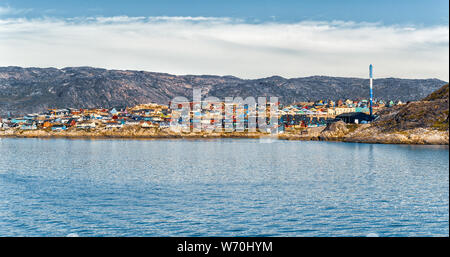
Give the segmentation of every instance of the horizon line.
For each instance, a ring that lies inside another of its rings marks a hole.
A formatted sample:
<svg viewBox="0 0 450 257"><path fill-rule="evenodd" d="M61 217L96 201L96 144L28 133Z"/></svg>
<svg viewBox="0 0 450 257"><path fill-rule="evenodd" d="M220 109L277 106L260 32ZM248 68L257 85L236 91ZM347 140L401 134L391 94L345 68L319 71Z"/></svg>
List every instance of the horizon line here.
<svg viewBox="0 0 450 257"><path fill-rule="evenodd" d="M167 72L159 71L153 71L137 69L111 68L105 68L93 66L67 66L59 68L54 66L43 67L31 66L26 66L28 67L13 65L6 66L0 66L0 68L10 68L33 69L53 69L62 70L72 68L87 68L103 70L112 71L124 71L145 72L150 73L167 75L180 77L185 76L201 76L224 77L231 77L236 78L242 80L255 80L266 79L275 77L279 77L287 80L303 78L318 77L342 78L357 79L369 79L369 75L367 78L362 77L344 76L318 75L318 74L306 76L294 77L286 77L279 75L274 74L274 75L262 77L252 78L244 78L229 74L228 75L208 74L179 74ZM437 80L448 83L450 82L435 77L419 78L390 77L382 77L376 78L375 76L374 80L385 79L391 79L414 80Z"/></svg>

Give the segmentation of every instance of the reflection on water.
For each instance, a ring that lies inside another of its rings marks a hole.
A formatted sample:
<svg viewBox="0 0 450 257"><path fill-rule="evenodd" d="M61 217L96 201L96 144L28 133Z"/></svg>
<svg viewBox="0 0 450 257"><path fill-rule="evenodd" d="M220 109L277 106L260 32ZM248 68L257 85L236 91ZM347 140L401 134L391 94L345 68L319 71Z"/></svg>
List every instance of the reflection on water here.
<svg viewBox="0 0 450 257"><path fill-rule="evenodd" d="M0 236L259 236L448 236L449 159L447 146L415 146L318 142L276 141L263 144L257 140L239 139L190 141L186 140L127 140L1 139L0 144Z"/></svg>

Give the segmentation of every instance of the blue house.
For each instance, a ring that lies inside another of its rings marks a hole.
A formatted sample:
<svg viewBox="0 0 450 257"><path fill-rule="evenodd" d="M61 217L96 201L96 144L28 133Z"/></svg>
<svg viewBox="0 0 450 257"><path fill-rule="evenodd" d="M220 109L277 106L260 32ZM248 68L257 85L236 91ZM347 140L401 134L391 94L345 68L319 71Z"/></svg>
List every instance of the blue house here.
<svg viewBox="0 0 450 257"><path fill-rule="evenodd" d="M52 131L58 131L65 130L68 128L64 125L53 125L52 127Z"/></svg>
<svg viewBox="0 0 450 257"><path fill-rule="evenodd" d="M22 130L36 130L37 128L38 127L34 124L23 124L21 127Z"/></svg>
<svg viewBox="0 0 450 257"><path fill-rule="evenodd" d="M17 118L19 119L13 119L12 118L11 123L17 123L15 124L21 123L25 123L29 120L23 119Z"/></svg>

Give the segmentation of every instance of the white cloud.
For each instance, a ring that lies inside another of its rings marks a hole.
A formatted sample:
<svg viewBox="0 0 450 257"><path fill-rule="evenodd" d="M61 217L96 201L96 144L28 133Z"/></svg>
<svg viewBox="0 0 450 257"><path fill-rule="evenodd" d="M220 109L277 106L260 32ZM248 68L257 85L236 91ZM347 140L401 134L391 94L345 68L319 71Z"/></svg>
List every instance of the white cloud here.
<svg viewBox="0 0 450 257"><path fill-rule="evenodd" d="M9 6L0 6L0 16L12 15L23 14L28 12L32 10L30 9L19 9L13 8Z"/></svg>
<svg viewBox="0 0 450 257"><path fill-rule="evenodd" d="M3 15L8 14L12 12L12 8L8 7L4 7L0 6L0 16Z"/></svg>
<svg viewBox="0 0 450 257"><path fill-rule="evenodd" d="M36 19L0 19L0 66L12 65L45 67L90 66L119 69L133 69L164 72L176 74L206 74L233 75L245 78L253 78L277 75L288 77L296 77L316 75L367 77L368 63L373 63L375 67L374 76L379 77L430 78L434 77L448 81L449 75L449 26L420 27L416 26L386 26L376 23L361 23L337 21L329 22L306 21L292 24L274 23L251 24L229 18L205 17L138 17L118 16L65 19L46 18Z"/></svg>

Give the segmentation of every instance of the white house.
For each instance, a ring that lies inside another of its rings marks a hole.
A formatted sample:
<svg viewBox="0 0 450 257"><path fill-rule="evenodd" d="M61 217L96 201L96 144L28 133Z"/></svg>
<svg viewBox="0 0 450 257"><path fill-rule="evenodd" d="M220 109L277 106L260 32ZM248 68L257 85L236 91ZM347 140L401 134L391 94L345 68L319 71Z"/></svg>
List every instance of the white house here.
<svg viewBox="0 0 450 257"><path fill-rule="evenodd" d="M95 122L91 121L93 122L84 122L78 123L76 124L76 128L84 129L88 129L95 128L96 126Z"/></svg>

